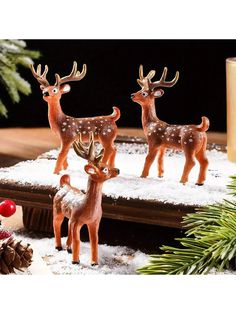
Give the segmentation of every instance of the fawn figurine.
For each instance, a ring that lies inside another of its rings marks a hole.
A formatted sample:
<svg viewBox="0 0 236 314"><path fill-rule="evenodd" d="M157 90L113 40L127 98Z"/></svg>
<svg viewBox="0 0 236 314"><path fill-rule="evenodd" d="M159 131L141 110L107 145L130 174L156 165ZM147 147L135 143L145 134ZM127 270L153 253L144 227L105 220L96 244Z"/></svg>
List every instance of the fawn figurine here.
<svg viewBox="0 0 236 314"><path fill-rule="evenodd" d="M205 132L209 129L209 119L206 117L202 117L202 122L198 125L171 125L161 120L156 116L155 103L155 98L160 98L165 92L159 87L171 87L175 85L179 77L179 72L177 71L173 81L166 81L167 70L166 66L159 81L152 82L151 80L155 74L154 70L150 71L145 78L143 74L143 66L140 64L139 73L139 78L137 81L141 88L138 92L131 94L131 99L135 102L140 104L142 108L142 125L149 147L141 177L147 177L149 173L149 170L158 152L158 176L163 178L164 170L163 162L165 150L168 148L183 150L186 159L182 176L180 182L184 184L188 181L188 177L191 170L195 164L195 156L200 165L200 170L196 185L203 185L206 178L206 173L208 165L208 161L206 154L207 137Z"/></svg>
<svg viewBox="0 0 236 314"><path fill-rule="evenodd" d="M117 127L115 122L120 118L120 111L117 107L113 107L113 112L111 115L86 118L76 118L65 115L61 108L60 99L63 94L70 92L70 85L64 83L72 81L79 81L84 78L87 69L85 63L83 66L82 72L77 71L77 63L74 61L72 70L70 74L62 78L57 74L55 74L56 80L55 85L50 85L46 77L49 68L45 66L45 71L41 74L41 65L38 65L36 72L32 64L31 66L32 74L40 84L44 100L48 103L48 117L51 130L55 132L59 136L61 143L61 148L59 153L54 171L56 175L62 170L68 168L67 156L72 143L82 134L83 141L88 141L90 132L93 132L95 141L99 141L104 148L104 153L102 163L107 164L114 168L114 162L116 153L116 149L114 145L114 141L117 135Z"/></svg>
<svg viewBox="0 0 236 314"><path fill-rule="evenodd" d="M102 199L102 189L104 181L116 177L119 173L119 169L101 164L101 160L103 156L103 150L97 154L95 153L93 132L91 133L88 147L82 143L81 136L78 141L74 142L73 147L77 155L89 161L88 162L84 169L89 176L88 181L86 194L71 186L70 181L70 177L66 175L61 176L60 184L61 188L56 194L53 201L53 223L55 239L55 249L62 250L61 239L61 224L65 216L69 219L67 246L67 251L72 254L72 264L79 264L80 238L80 230L83 225L86 224L88 228L91 248L91 265L93 266L98 264L98 231L100 222L102 215L102 209L101 205Z"/></svg>

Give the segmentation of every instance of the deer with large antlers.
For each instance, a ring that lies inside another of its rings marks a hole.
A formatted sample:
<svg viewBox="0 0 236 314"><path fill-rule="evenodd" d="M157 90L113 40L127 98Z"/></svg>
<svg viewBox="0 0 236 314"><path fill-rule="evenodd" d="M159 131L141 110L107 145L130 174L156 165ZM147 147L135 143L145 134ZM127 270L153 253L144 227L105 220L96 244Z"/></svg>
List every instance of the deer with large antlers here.
<svg viewBox="0 0 236 314"><path fill-rule="evenodd" d="M48 118L51 129L59 136L61 143L61 148L59 153L54 171L57 175L62 169L67 169L68 166L67 157L69 150L73 142L82 134L82 138L84 141L88 141L90 132L93 132L95 141L99 141L104 148L104 153L102 161L105 164L109 163L113 168L116 153L116 149L114 143L117 133L117 127L115 122L120 118L120 111L117 107L113 107L113 112L111 115L86 118L76 118L65 115L61 109L60 100L62 94L70 92L70 85L64 84L73 81L79 81L84 78L87 69L85 63L83 66L82 72L77 71L77 63L74 61L71 73L67 76L61 78L58 74L55 74L56 80L55 85L50 85L46 77L49 68L46 65L42 74L41 69L41 65L38 65L36 72L32 64L31 68L33 75L39 83L43 94L43 98L48 104Z"/></svg>
<svg viewBox="0 0 236 314"><path fill-rule="evenodd" d="M175 85L179 77L179 72L177 71L174 79L166 82L167 70L166 66L159 81L152 82L151 80L155 74L154 70L150 71L147 76L143 76L143 66L140 64L139 73L139 78L137 81L141 88L138 92L131 94L131 99L141 105L142 109L142 125L149 147L141 177L147 177L151 166L158 152L158 176L163 178L164 170L163 162L165 150L168 148L183 150L186 158L184 168L180 182L184 184L188 181L188 177L191 170L194 167L196 158L200 165L200 170L196 185L203 185L206 178L206 173L208 165L208 160L206 154L207 137L205 132L209 129L209 119L203 116L201 124L197 125L171 125L161 120L156 116L155 99L163 96L164 92L160 87L167 87L169 88Z"/></svg>
<svg viewBox="0 0 236 314"><path fill-rule="evenodd" d="M63 175L60 180L60 185L61 187L54 197L53 204L53 223L55 239L55 246L57 250L62 250L61 237L61 224L65 216L69 219L67 246L67 251L72 254L72 264L79 264L80 236L80 230L85 223L88 227L91 249L91 265L93 266L98 264L98 231L100 222L102 215L102 208L101 204L102 200L102 191L103 183L107 180L116 177L119 173L119 169L108 166L104 166L101 162L104 152L103 148L99 153L95 152L93 132L92 134L91 132L88 146L84 144L80 135L79 140L74 142L73 147L78 156L88 160L88 164L84 168L85 172L89 175L86 193L86 195L76 188L71 186L70 181L70 177L67 175Z"/></svg>

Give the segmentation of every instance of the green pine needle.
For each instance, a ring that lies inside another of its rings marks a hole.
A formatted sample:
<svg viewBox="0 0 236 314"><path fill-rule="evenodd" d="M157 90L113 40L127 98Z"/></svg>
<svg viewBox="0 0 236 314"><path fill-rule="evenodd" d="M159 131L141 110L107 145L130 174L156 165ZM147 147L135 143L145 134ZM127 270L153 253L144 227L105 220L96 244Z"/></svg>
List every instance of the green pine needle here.
<svg viewBox="0 0 236 314"><path fill-rule="evenodd" d="M28 68L33 63L33 59L36 59L40 57L40 52L36 51L27 50L25 41L21 40L0 40L0 88L5 88L9 97L9 101L13 103L20 103L20 93L28 96L31 92L31 87L29 83L20 76L19 70L20 66ZM7 111L6 106L0 97L0 115L7 117Z"/></svg>
<svg viewBox="0 0 236 314"><path fill-rule="evenodd" d="M136 270L142 274L207 274L213 267L221 271L232 267L232 261L235 268L236 254L236 202L231 200L224 200L222 203L195 210L196 212L188 214L183 218L183 223L186 228L185 237L176 240L180 243L181 247L177 248L169 246L161 246L163 254L151 255L148 265ZM235 196L236 194L236 176L231 176L232 182L228 187Z"/></svg>

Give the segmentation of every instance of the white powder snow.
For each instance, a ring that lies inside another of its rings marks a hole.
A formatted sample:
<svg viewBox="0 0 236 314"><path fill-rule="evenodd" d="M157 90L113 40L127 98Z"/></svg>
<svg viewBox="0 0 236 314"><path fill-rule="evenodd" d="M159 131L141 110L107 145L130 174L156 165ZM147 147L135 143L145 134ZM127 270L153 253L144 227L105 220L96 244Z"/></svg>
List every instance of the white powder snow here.
<svg viewBox="0 0 236 314"><path fill-rule="evenodd" d="M153 164L148 178L140 178L146 155L147 145L143 144L117 144L118 150L116 158L116 165L120 170L119 176L104 183L103 192L106 196L117 198L121 197L129 199L138 199L165 202L166 203L194 205L202 206L218 202L225 198L230 198L226 186L230 181L229 176L236 173L236 164L228 161L226 153L215 150L206 152L210 161L205 185L200 187L195 185L198 175L199 167L198 163L192 170L189 177L189 182L185 185L179 184L184 165L184 157L182 153L167 153L164 160L165 170L164 178L157 178L157 161ZM58 187L61 175L56 175L52 173L55 166L55 159L48 160L40 158L34 161L30 161L22 162L13 167L0 169L0 180L11 180L25 184L39 185ZM68 157L69 166L66 171L62 171L61 174L70 174L72 185L81 189L86 189L88 177L84 170L85 160L78 158L71 148ZM58 153L58 150L53 150L45 155L56 158Z"/></svg>
<svg viewBox="0 0 236 314"><path fill-rule="evenodd" d="M60 251L58 252L54 247L54 238L49 238L35 239L28 237L17 235L17 238L22 239L26 243L30 243L36 250L50 268L53 274L60 274L64 275L69 274L73 275L102 274L137 274L135 270L145 265L146 265L149 257L140 251L135 251L127 247L121 246L117 246L99 245L99 265L95 266L90 266L90 244L87 242L81 242L80 253L80 265L73 265L71 262L72 255L68 254L66 250ZM66 238L62 238L62 242L66 243Z"/></svg>

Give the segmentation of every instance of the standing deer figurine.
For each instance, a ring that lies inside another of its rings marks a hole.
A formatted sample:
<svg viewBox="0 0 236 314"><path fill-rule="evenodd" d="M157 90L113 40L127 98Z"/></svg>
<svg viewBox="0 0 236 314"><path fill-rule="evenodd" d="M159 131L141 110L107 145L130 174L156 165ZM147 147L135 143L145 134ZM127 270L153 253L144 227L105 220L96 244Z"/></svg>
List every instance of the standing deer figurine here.
<svg viewBox="0 0 236 314"><path fill-rule="evenodd" d="M200 170L196 185L203 185L206 178L206 173L208 165L208 161L206 154L207 137L205 132L209 129L209 119L203 116L201 125L171 125L161 120L156 116L155 103L155 98L160 98L165 92L159 87L171 87L175 85L179 77L179 72L177 71L173 81L166 81L167 70L166 66L159 81L152 82L151 80L155 74L154 70L150 71L145 78L143 74L143 66L140 64L139 73L139 78L137 81L141 88L138 92L131 94L131 99L141 105L142 109L142 125L149 147L141 177L147 177L149 173L149 170L158 152L158 176L163 178L164 170L163 162L165 150L168 148L183 150L186 159L182 176L180 182L184 184L188 181L188 177L191 170L195 164L195 156L200 165Z"/></svg>
<svg viewBox="0 0 236 314"><path fill-rule="evenodd" d="M88 141L89 133L93 131L95 140L100 142L104 148L104 153L102 163L107 164L114 168L114 162L116 153L116 149L114 145L114 141L117 135L117 127L115 122L120 118L120 111L117 107L113 107L113 112L111 115L86 118L76 118L65 115L61 108L60 101L61 95L70 92L70 85L64 83L72 81L80 81L86 74L86 64L83 65L82 72L77 71L77 63L74 61L72 70L70 74L62 78L57 74L55 74L56 80L55 85L50 85L46 77L48 70L47 64L43 73L41 73L41 65L38 65L36 72L32 64L31 66L32 74L40 84L44 100L48 103L48 117L51 130L55 132L59 136L61 143L61 148L59 153L54 171L56 175L63 169L67 169L68 166L67 157L69 150L72 144L79 136L81 134L84 141Z"/></svg>
<svg viewBox="0 0 236 314"><path fill-rule="evenodd" d="M119 169L101 164L101 160L103 156L103 150L97 154L95 153L93 132L91 134L88 146L82 143L82 139L80 136L79 141L74 142L73 147L77 155L89 161L88 162L84 169L89 176L88 181L86 194L71 186L70 181L70 177L66 175L61 176L60 184L61 188L56 194L53 201L53 223L55 239L55 246L57 250L62 250L61 237L61 225L65 216L69 219L67 246L67 251L72 254L72 264L79 264L80 238L80 230L83 225L86 224L88 228L91 248L91 265L93 266L98 264L98 234L99 226L102 215L102 209L101 205L102 199L102 191L103 183L107 180L116 177L119 173Z"/></svg>

